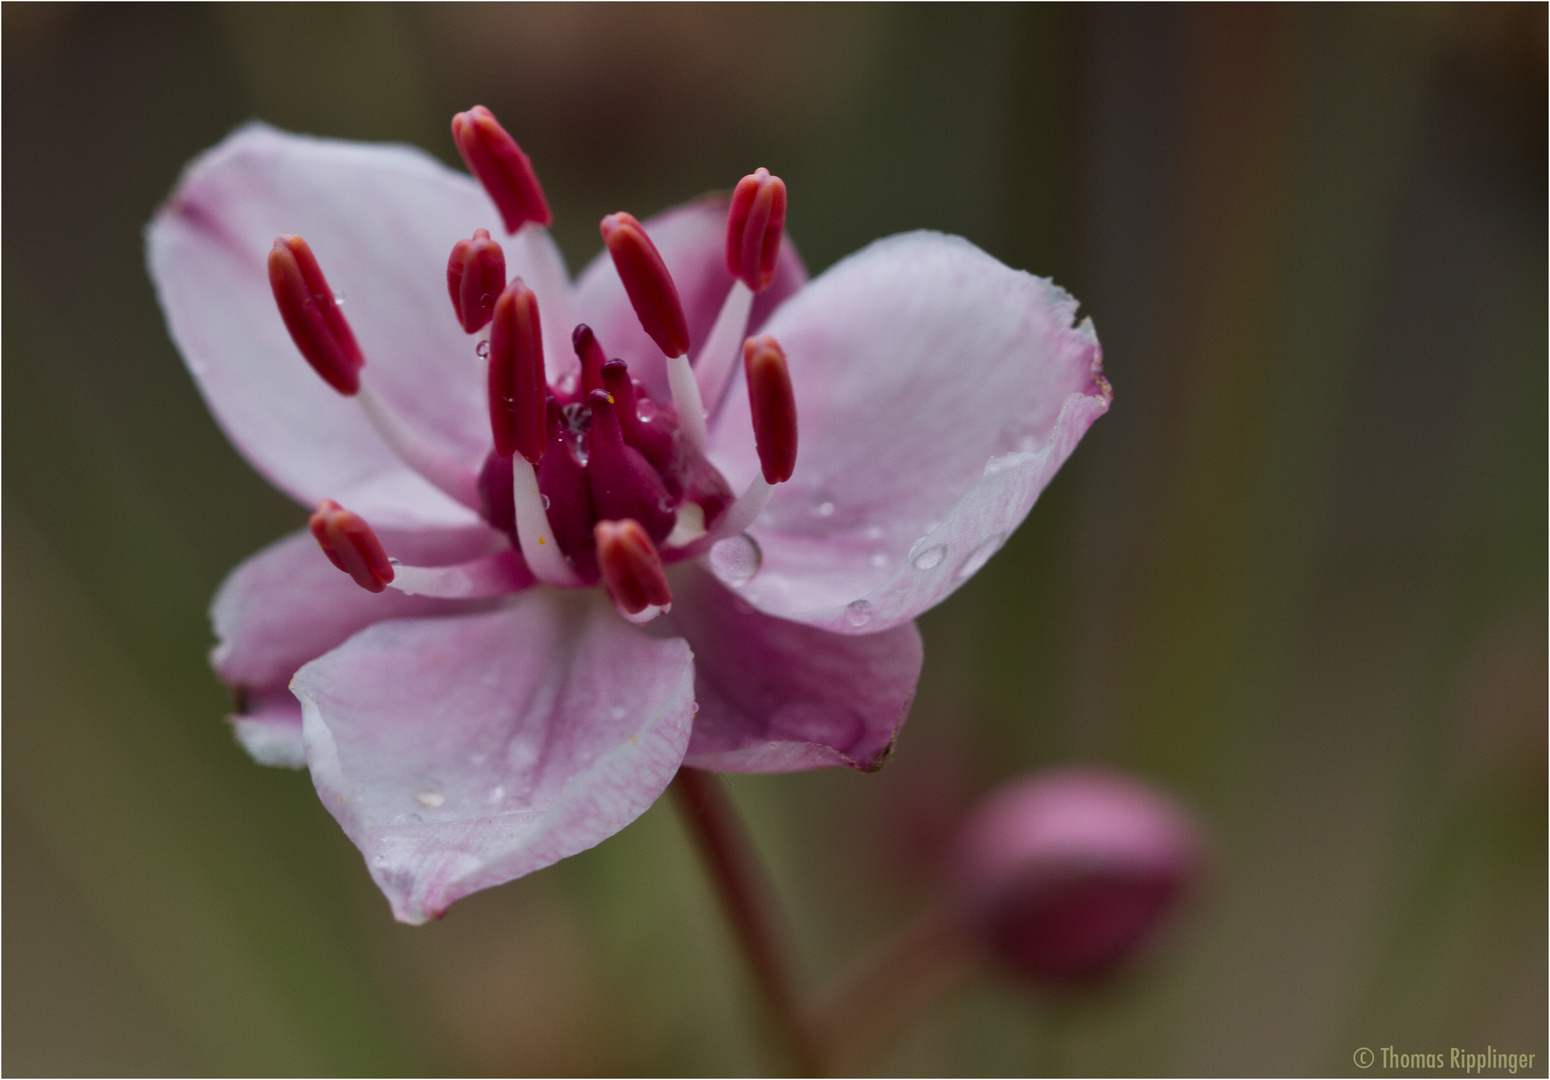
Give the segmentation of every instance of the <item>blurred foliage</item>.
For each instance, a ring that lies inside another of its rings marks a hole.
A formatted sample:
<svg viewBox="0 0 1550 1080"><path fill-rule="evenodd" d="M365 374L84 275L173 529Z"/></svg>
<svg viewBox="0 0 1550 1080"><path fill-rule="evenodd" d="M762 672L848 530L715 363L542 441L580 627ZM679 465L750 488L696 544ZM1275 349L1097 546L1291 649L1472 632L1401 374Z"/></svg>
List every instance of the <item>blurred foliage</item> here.
<svg viewBox="0 0 1550 1080"><path fill-rule="evenodd" d="M1117 400L1015 537L971 584L924 620L927 672L897 756L883 773L740 778L732 785L790 912L806 985L816 988L906 919L930 891L930 855L963 802L1007 775L1064 761L1107 761L1164 782L1202 811L1218 844L1211 891L1165 950L1107 994L1072 1002L1038 1000L990 974L900 1035L873 1063L880 1073L1350 1073L1356 1045L1546 1052L1546 40L1544 7L398 6L8 6L4 8L5 865L4 1066L9 1073L719 1073L769 1068L743 971L676 821L664 805L589 854L458 904L441 924L398 927L303 775L251 766L222 725L223 692L205 665L207 600L229 567L303 518L226 445L167 339L142 263L140 231L186 161L249 116L320 135L411 141L455 162L446 118L477 100L494 108L538 163L573 267L596 253L598 216L623 207L644 215L769 165L791 188L790 230L815 272L875 237L911 227L944 229L1071 288L1097 322Z"/></svg>

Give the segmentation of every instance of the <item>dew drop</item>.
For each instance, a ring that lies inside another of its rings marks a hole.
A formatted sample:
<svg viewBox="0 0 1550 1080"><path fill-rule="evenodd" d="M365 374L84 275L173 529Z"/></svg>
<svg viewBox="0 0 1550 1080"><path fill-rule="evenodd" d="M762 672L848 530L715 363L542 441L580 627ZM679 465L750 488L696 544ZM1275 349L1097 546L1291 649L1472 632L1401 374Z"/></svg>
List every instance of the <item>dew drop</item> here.
<svg viewBox="0 0 1550 1080"><path fill-rule="evenodd" d="M345 305L347 297L345 293L341 292L335 294L335 305L341 307Z"/></svg>
<svg viewBox="0 0 1550 1080"><path fill-rule="evenodd" d="M506 788L502 785L497 785L488 793L487 802L492 805L498 804L503 801L506 795Z"/></svg>
<svg viewBox="0 0 1550 1080"><path fill-rule="evenodd" d="M640 397L637 401L637 415L642 422L650 422L658 415L658 407L655 401L645 397Z"/></svg>
<svg viewBox="0 0 1550 1080"><path fill-rule="evenodd" d="M422 805L433 808L441 806L445 802L445 797L441 792L435 791L427 791L416 794L416 800Z"/></svg>
<svg viewBox="0 0 1550 1080"><path fill-rule="evenodd" d="M622 705L615 704L609 707L609 714L614 720L621 719L626 715L626 708Z"/></svg>
<svg viewBox="0 0 1550 1080"><path fill-rule="evenodd" d="M658 509L665 513L672 513L675 509L675 505L672 496L668 494L663 494L657 501Z"/></svg>
<svg viewBox="0 0 1550 1080"><path fill-rule="evenodd" d="M487 360L490 352L490 342L487 340L482 340L478 342L475 350L478 357L483 360Z"/></svg>
<svg viewBox="0 0 1550 1080"><path fill-rule="evenodd" d="M871 566L878 568L887 567L889 560L888 554L881 552L877 552L872 555L869 560Z"/></svg>
<svg viewBox="0 0 1550 1080"><path fill-rule="evenodd" d="M718 541L710 550L709 557L712 570L723 580L735 584L741 584L756 576L762 565L762 551L757 542L747 533Z"/></svg>
<svg viewBox="0 0 1550 1080"><path fill-rule="evenodd" d="M847 607L845 613L846 620L851 626L860 627L866 625L872 617L873 604L864 599L851 602Z"/></svg>
<svg viewBox="0 0 1550 1080"><path fill-rule="evenodd" d="M550 509L552 504L550 497L546 494L541 494L542 504L546 512Z"/></svg>
<svg viewBox="0 0 1550 1080"><path fill-rule="evenodd" d="M1005 539L1006 533L997 533L986 540L973 550L958 569L956 574L960 578L967 578L979 571L997 551Z"/></svg>
<svg viewBox="0 0 1550 1080"><path fill-rule="evenodd" d="M947 546L938 544L927 548L916 555L912 561L915 568L922 571L928 571L941 564L947 553Z"/></svg>
<svg viewBox="0 0 1550 1080"><path fill-rule="evenodd" d="M816 514L821 517L831 517L835 511L835 507L832 501L823 501L815 507Z"/></svg>

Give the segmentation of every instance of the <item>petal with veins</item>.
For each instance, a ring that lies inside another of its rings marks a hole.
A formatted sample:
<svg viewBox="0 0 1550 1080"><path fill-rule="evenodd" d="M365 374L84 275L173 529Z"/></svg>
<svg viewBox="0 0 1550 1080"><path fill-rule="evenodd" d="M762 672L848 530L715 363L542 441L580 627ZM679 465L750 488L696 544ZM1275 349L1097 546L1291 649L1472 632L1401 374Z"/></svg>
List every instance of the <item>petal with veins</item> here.
<svg viewBox="0 0 1550 1080"><path fill-rule="evenodd" d="M728 199L720 195L701 198L642 222L672 276L686 315L691 341L691 359L704 342L734 281L726 268L725 251ZM622 358L658 402L670 400L663 353L641 327L606 249L585 268L577 282L578 317L594 329L609 358ZM806 280L806 271L789 237L783 243L774 283L755 298L748 333L760 326L783 300L795 293Z"/></svg>
<svg viewBox="0 0 1550 1080"><path fill-rule="evenodd" d="M1091 423L1109 407L1110 391L1101 374L1101 351L1089 321L1074 325L1076 301L1047 280L1009 269L961 238L919 231L882 240L831 268L775 313L764 328L786 349L795 395L802 448L791 481L778 486L752 532L763 549L763 569L737 591L763 612L850 634L874 633L907 621L946 597L984 563L1020 522ZM712 457L738 490L759 468L745 393L734 388L712 434Z"/></svg>
<svg viewBox="0 0 1550 1080"><path fill-rule="evenodd" d="M476 474L488 445L482 368L471 342L448 309L442 269L455 242L496 221L494 208L476 182L410 147L358 144L286 134L256 123L240 129L192 164L147 231L147 261L171 331L206 400L228 434L260 472L305 504L332 497L382 528L472 523L476 515L435 490L400 463L369 425L356 403L330 390L301 358L281 321L267 282L265 257L276 235L293 232L307 239L324 269L367 359L362 378L432 444ZM527 244L507 252L510 273L536 276Z"/></svg>
<svg viewBox="0 0 1550 1080"><path fill-rule="evenodd" d="M682 639L652 639L619 618L600 593L536 589L521 594L498 611L449 619L404 619L379 623L301 669L291 686L302 704L306 757L321 799L365 856L369 870L402 922L419 923L438 916L457 898L529 873L597 844L635 819L666 789L683 758L694 716L694 665L689 647Z"/></svg>
<svg viewBox="0 0 1550 1080"><path fill-rule="evenodd" d="M880 767L908 713L922 666L922 639L912 622L865 636L842 635L758 613L706 572L691 564L673 575L673 608L666 621L688 641L696 657L696 695L699 707L686 764L727 772L780 772L843 765L867 771Z"/></svg>

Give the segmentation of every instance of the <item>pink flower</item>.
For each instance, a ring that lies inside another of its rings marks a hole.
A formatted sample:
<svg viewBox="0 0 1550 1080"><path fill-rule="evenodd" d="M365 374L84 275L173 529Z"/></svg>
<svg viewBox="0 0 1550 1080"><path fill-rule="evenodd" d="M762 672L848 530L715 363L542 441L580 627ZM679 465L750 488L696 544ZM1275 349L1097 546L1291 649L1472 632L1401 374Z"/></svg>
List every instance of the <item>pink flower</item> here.
<svg viewBox="0 0 1550 1080"><path fill-rule="evenodd" d="M1204 847L1197 823L1180 805L1146 785L1122 775L1091 769L1064 769L1009 783L980 802L960 829L952 866L952 883L958 903L991 952L1013 970L1036 982L1059 985L1087 982L1111 973L1147 946L1195 882L1203 863Z"/></svg>
<svg viewBox="0 0 1550 1080"><path fill-rule="evenodd" d="M1073 325L1076 302L1049 282L1007 268L962 239L922 231L878 241L810 282L790 242L770 261L785 211L785 188L761 171L736 205L730 238L726 198L701 199L640 224L617 214L610 248L648 235L675 287L696 361L688 383L647 333L607 252L570 284L527 161L478 110L460 116L459 146L492 191L409 147L348 144L248 125L195 161L147 231L148 262L171 332L217 421L257 470L305 505L334 500L315 527L343 575L304 530L280 540L235 569L213 601L216 670L238 695L237 736L260 762L308 766L321 798L359 848L400 921L423 922L463 895L522 875L601 842L646 810L681 766L764 772L881 764L909 708L923 657L913 618L951 593L997 550L1110 399L1091 324ZM493 456L491 386L500 383L494 420L519 441L515 456ZM757 418L736 359L746 331L768 335L749 345ZM545 509L511 507L535 465ZM681 405L691 389L709 406L702 437ZM291 236L304 237L329 284L314 281ZM486 234L504 221L518 229L497 256ZM583 469L572 447L589 438L598 466ZM556 398L547 420L532 396L546 384ZM512 278L498 303L479 282ZM623 395L640 397L633 412L608 410ZM358 350L337 335L343 313ZM736 288L727 264L745 253Z"/></svg>

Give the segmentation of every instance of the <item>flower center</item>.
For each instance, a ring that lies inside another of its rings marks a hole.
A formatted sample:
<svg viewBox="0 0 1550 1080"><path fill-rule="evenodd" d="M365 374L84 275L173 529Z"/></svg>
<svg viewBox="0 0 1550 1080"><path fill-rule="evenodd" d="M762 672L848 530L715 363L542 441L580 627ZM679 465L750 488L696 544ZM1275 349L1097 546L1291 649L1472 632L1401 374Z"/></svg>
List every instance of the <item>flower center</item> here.
<svg viewBox="0 0 1550 1080"><path fill-rule="evenodd" d="M789 480L796 456L796 415L785 354L771 337L744 340L753 294L771 285L782 239L786 197L783 183L762 169L740 182L732 198L726 241L727 270L734 279L721 312L692 365L688 326L675 282L643 226L628 213L611 214L601 222L603 240L642 327L663 351L672 400L657 402L585 324L576 324L570 340L579 365L551 382L546 375L544 318L536 294L519 277L508 282L503 249L484 228L454 245L445 271L454 317L468 335L490 328L477 353L486 360L492 447L477 475L444 456L370 388L367 364L312 252L299 236L280 237L270 256L270 280L279 311L299 351L335 391L358 400L364 414L403 462L449 495L477 511L519 550L451 568L407 568L388 558L366 522L328 501L321 505L312 526L327 556L363 586L450 596L490 595L539 582L571 588L603 582L626 616L647 618L668 606L663 564L705 554L716 542L738 537L762 511L774 484ZM496 206L508 233L531 254L538 283L561 326L571 323L569 286L543 249L550 212L529 160L488 110L477 106L452 121L459 151ZM719 405L741 344L761 472L739 497L708 459L705 404Z"/></svg>

